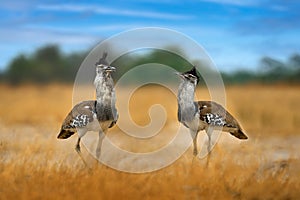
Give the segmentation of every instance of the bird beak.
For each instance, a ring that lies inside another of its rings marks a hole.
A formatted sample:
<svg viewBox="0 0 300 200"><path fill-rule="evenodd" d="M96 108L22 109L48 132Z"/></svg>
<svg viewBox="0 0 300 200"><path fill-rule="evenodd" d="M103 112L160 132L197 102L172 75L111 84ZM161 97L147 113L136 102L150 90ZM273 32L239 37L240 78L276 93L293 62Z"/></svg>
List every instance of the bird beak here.
<svg viewBox="0 0 300 200"><path fill-rule="evenodd" d="M107 72L112 72L116 71L116 68L112 66L108 66L107 69L104 70Z"/></svg>
<svg viewBox="0 0 300 200"><path fill-rule="evenodd" d="M182 73L178 72L174 72L175 74L182 78L183 78L183 77Z"/></svg>

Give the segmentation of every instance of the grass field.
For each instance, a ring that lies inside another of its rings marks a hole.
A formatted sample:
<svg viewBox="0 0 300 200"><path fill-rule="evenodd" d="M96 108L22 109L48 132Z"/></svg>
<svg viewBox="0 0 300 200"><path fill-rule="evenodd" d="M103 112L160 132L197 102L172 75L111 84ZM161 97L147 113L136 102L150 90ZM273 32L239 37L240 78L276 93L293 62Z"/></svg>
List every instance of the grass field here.
<svg viewBox="0 0 300 200"><path fill-rule="evenodd" d="M231 86L226 88L228 110L239 120L250 139L242 142L223 132L212 153L209 165L206 168L205 159L193 159L191 147L173 164L157 171L147 173L135 174L117 171L99 163L83 149L83 154L92 170L86 168L74 149L77 137L73 136L67 140L57 140L56 137L62 121L72 106L72 87L67 85L33 86L12 87L1 85L0 90L0 199L130 199L300 199L300 154L299 150L300 140L299 126L300 122L300 86ZM109 131L108 138L121 148L134 152L148 152L164 146L174 135L174 130L178 125L176 113L177 109L176 97L165 88L154 86L142 88L136 91L129 103L131 117L139 125L147 125L150 121L148 110L152 104L162 104L167 114L166 125L154 138L139 140L126 136L119 127L115 127ZM117 91L117 108L126 107L123 97L124 91ZM196 95L202 99L209 99L209 95L205 88L199 88ZM120 123L125 123L130 121L127 116L120 115ZM160 116L154 113L153 117L158 120Z"/></svg>

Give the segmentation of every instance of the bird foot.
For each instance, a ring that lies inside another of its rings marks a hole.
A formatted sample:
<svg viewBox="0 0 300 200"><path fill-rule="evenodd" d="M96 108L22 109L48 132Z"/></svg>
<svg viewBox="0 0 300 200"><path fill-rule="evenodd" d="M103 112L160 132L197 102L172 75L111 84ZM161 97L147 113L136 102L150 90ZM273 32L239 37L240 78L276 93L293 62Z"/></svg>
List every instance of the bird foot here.
<svg viewBox="0 0 300 200"><path fill-rule="evenodd" d="M80 146L78 145L76 145L75 149L79 154L81 151Z"/></svg>
<svg viewBox="0 0 300 200"><path fill-rule="evenodd" d="M193 151L193 155L196 156L198 155L198 153L197 149L194 149Z"/></svg>
<svg viewBox="0 0 300 200"><path fill-rule="evenodd" d="M100 153L96 153L96 158L99 159L100 157Z"/></svg>

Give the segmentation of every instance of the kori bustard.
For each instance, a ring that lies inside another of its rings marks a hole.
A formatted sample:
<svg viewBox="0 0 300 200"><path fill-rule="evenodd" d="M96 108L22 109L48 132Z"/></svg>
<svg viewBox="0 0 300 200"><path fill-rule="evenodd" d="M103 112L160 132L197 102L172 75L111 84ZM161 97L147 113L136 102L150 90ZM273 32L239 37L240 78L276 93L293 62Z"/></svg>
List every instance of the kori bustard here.
<svg viewBox="0 0 300 200"><path fill-rule="evenodd" d="M189 71L181 73L177 72L176 74L182 79L179 86L177 99L178 101L178 120L185 126L189 129L191 136L193 140L193 154L195 157L198 153L197 146L197 136L199 131L204 130L206 131L208 137L208 141L207 150L209 155L211 148L211 136L214 128L219 128L223 130L221 131L227 132L239 139L244 140L248 138L243 132L240 125L234 117L219 104L215 102L211 101L194 101L195 88L199 81L199 77L195 67L194 67Z"/></svg>
<svg viewBox="0 0 300 200"><path fill-rule="evenodd" d="M96 76L94 80L94 85L96 89L96 100L90 100L81 102L74 106L73 108L66 117L62 124L60 132L57 137L59 139L67 139L72 135L77 132L78 134L78 139L76 144L75 149L84 162L85 162L81 155L80 145L80 141L83 136L89 131L97 131L99 134L98 142L96 150L96 157L99 158L100 157L102 142L107 131L116 124L118 118L118 114L115 105L116 99L113 79L111 75L112 72L115 71L115 67L110 66L106 60L107 53L103 53L102 57L96 64Z"/></svg>

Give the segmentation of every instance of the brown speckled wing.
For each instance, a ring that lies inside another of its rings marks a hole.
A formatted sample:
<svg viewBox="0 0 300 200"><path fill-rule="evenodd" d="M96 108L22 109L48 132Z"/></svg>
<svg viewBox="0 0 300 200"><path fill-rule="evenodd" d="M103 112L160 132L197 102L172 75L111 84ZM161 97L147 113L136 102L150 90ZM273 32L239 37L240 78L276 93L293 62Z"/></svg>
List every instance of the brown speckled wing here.
<svg viewBox="0 0 300 200"><path fill-rule="evenodd" d="M200 120L207 122L209 124L215 125L218 126L224 126L236 128L239 128L239 124L238 123L231 114L224 109L221 105L215 102L211 101L200 101L196 102L198 103L200 114Z"/></svg>

